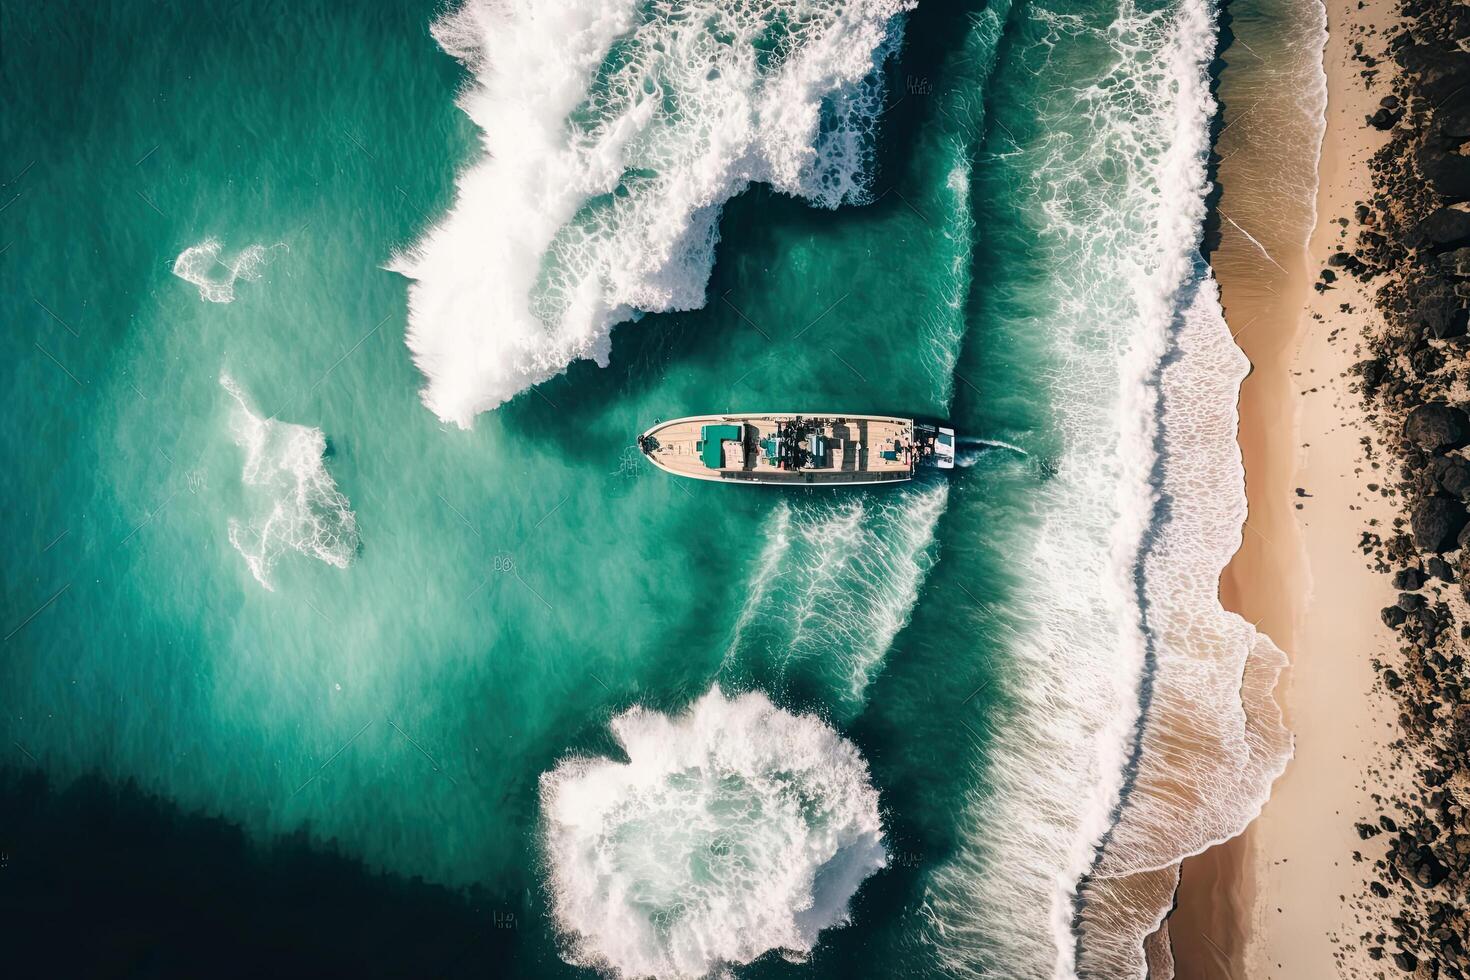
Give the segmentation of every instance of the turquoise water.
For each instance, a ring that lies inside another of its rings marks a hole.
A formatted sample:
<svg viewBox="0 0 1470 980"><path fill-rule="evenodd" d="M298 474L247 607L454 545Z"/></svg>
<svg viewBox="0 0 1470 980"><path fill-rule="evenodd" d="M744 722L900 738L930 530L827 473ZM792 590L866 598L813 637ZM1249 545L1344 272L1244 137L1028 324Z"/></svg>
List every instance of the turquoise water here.
<svg viewBox="0 0 1470 980"><path fill-rule="evenodd" d="M1089 4L927 4L888 27L892 53L866 84L884 83L861 194L830 210L756 184L724 205L704 302L613 328L605 368L583 359L458 428L426 409L410 349L407 280L390 267L457 206L455 177L478 153L478 129L454 102L474 78L429 36L437 5L306 2L258 10L241 5L6 5L0 259L3 264L6 550L0 697L13 772L41 770L57 793L84 774L236 827L259 849L287 834L373 873L447 886L457 931L508 930L493 962L520 975L570 975L568 938L552 916L539 779L572 753L618 754L608 721L634 707L677 715L712 689L761 692L785 710L812 713L856 746L879 796L887 858L802 968L769 954L742 974L1047 976L1071 959L1069 897L1118 794L1121 746L1137 721L1140 666L1117 640L1136 622L1115 557L1135 470L1127 430L1130 359L1155 357L1132 334L1156 310L1138 299L1136 267L1161 278L1195 243L1152 233L1163 191L1149 175L1172 144L1131 72L1179 32L1171 5L1101 11ZM1020 448L971 447L955 476L865 493L762 493L667 479L639 461L632 439L656 419L712 411L810 406L950 418L961 432ZM174 270L179 255L214 240L224 261L201 265L232 299L213 303ZM311 538L336 565L297 549ZM263 439L251 478L250 427Z"/></svg>

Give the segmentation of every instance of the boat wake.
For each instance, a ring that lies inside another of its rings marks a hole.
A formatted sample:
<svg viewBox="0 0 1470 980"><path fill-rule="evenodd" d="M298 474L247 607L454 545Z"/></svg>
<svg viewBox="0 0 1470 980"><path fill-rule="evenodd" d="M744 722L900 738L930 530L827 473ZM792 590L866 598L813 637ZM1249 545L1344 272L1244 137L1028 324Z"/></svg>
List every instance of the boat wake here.
<svg viewBox="0 0 1470 980"><path fill-rule="evenodd" d="M279 559L290 552L300 553L339 568L347 568L359 549L358 523L349 503L325 468L326 438L320 429L264 418L254 412L245 393L229 374L222 373L219 380L235 403L230 419L234 442L246 452L241 479L256 512L246 520L230 518L227 526L230 543L241 554L255 579L268 590L275 591L270 575Z"/></svg>
<svg viewBox="0 0 1470 980"><path fill-rule="evenodd" d="M542 832L553 918L565 941L564 957L572 964L594 968L616 977L694 978L753 960L773 950L798 962L811 952L822 930L847 922L849 902L863 880L887 864L877 793L858 750L815 716L784 712L759 692L728 698L716 687L675 718L637 706L612 719L612 732L628 761L596 757L569 757L540 778Z"/></svg>
<svg viewBox="0 0 1470 980"><path fill-rule="evenodd" d="M986 456L993 450L1004 450L1027 458L1030 454L1025 449L1012 443L1001 440L987 439L978 437L956 436L955 466L962 468L968 468L973 466Z"/></svg>
<svg viewBox="0 0 1470 980"><path fill-rule="evenodd" d="M869 684L877 676L890 644L908 620L924 579L936 560L934 533L949 496L947 480L930 484L844 498L841 502L780 500L766 523L765 540L721 670L721 676L743 681L754 672L781 686L797 675L819 677L840 717L860 710Z"/></svg>
<svg viewBox="0 0 1470 980"><path fill-rule="evenodd" d="M470 0L432 26L435 39L474 74L459 104L482 131L485 156L459 176L456 203L447 217L389 266L410 278L407 344L426 381L422 401L441 418L463 427L527 387L556 376L577 358L607 364L612 327L651 311L691 310L704 305L723 203L756 181L824 208L867 201L874 154L873 131L883 98L880 65L897 48L899 16L916 0L779 0L737 5L705 0L676 8L617 0L568 0L549 11L541 5Z"/></svg>

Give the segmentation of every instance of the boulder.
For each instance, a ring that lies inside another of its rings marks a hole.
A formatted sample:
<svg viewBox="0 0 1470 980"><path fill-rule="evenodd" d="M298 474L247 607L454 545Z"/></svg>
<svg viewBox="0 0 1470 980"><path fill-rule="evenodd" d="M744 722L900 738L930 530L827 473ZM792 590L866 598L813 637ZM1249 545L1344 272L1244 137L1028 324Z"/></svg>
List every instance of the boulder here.
<svg viewBox="0 0 1470 980"><path fill-rule="evenodd" d="M1470 247L1462 247L1440 254L1439 263L1442 269L1447 273L1461 278L1470 277Z"/></svg>
<svg viewBox="0 0 1470 980"><path fill-rule="evenodd" d="M1424 291L1415 305L1413 314L1422 324L1426 335L1436 339L1446 339L1465 335L1470 312L1466 310L1465 303L1447 283L1439 282Z"/></svg>
<svg viewBox="0 0 1470 980"><path fill-rule="evenodd" d="M1457 153L1452 143L1442 139L1425 139L1416 152L1415 159L1419 173L1435 192L1443 197L1460 200L1470 197L1470 158Z"/></svg>
<svg viewBox="0 0 1470 980"><path fill-rule="evenodd" d="M1435 107L1431 122L1432 131L1437 137L1458 142L1470 138L1470 101L1460 98L1447 101Z"/></svg>
<svg viewBox="0 0 1470 980"><path fill-rule="evenodd" d="M1410 530L1415 547L1422 553L1442 552L1451 550L1458 546L1457 538L1470 521L1463 504L1458 501L1438 496L1429 496L1419 500L1412 509L1410 516Z"/></svg>
<svg viewBox="0 0 1470 980"><path fill-rule="evenodd" d="M1400 951L1392 955L1392 960L1399 969L1407 973L1412 973L1417 969L1418 961L1414 954L1406 951Z"/></svg>
<svg viewBox="0 0 1470 980"><path fill-rule="evenodd" d="M1366 118L1367 124L1378 131L1386 131L1392 128L1403 115L1402 110L1396 111L1381 106L1376 112Z"/></svg>
<svg viewBox="0 0 1470 980"><path fill-rule="evenodd" d="M1420 846L1413 854L1411 860L1413 877L1416 883L1425 888L1431 888L1436 886L1448 876L1448 870L1428 846Z"/></svg>
<svg viewBox="0 0 1470 980"><path fill-rule="evenodd" d="M1437 556L1433 556L1427 560L1425 564L1428 574L1445 582L1455 582L1453 567L1445 560Z"/></svg>
<svg viewBox="0 0 1470 980"><path fill-rule="evenodd" d="M1418 223L1410 234L1410 243L1417 247L1454 245L1470 241L1470 211L1449 207L1442 207L1433 212Z"/></svg>
<svg viewBox="0 0 1470 980"><path fill-rule="evenodd" d="M1398 595L1396 603L1397 607L1407 612L1412 612L1419 609L1424 605L1426 600L1423 595L1413 592L1403 592Z"/></svg>
<svg viewBox="0 0 1470 980"><path fill-rule="evenodd" d="M1403 609L1396 605L1383 608L1380 615L1383 623L1391 628L1397 628L1402 625L1407 619L1407 614Z"/></svg>
<svg viewBox="0 0 1470 980"><path fill-rule="evenodd" d="M1424 573L1417 568L1403 568L1395 573L1392 579L1392 584L1395 589L1412 591L1421 588L1425 580Z"/></svg>
<svg viewBox="0 0 1470 980"><path fill-rule="evenodd" d="M1461 409L1439 402L1431 402L1417 406L1409 412L1404 425L1404 435L1424 450L1433 451L1462 444L1470 433L1470 420Z"/></svg>
<svg viewBox="0 0 1470 980"><path fill-rule="evenodd" d="M1427 479L1433 487L1451 496L1463 499L1470 498L1470 461L1460 456L1452 455L1432 458L1424 472Z"/></svg>

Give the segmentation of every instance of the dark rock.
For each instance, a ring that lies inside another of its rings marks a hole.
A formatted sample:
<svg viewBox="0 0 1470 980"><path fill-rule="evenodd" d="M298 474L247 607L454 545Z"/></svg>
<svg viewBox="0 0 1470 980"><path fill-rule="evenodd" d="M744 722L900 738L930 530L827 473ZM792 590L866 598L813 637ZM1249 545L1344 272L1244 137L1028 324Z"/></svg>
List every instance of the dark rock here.
<svg viewBox="0 0 1470 980"><path fill-rule="evenodd" d="M1406 612L1412 612L1423 607L1426 601L1423 595L1412 592L1399 593L1396 603L1398 607Z"/></svg>
<svg viewBox="0 0 1470 980"><path fill-rule="evenodd" d="M1432 132L1437 138L1458 142L1470 137L1470 101L1461 98L1451 100L1435 107L1432 122Z"/></svg>
<svg viewBox="0 0 1470 980"><path fill-rule="evenodd" d="M1381 832L1379 828L1371 824L1358 822L1355 827L1361 839L1366 840L1376 836Z"/></svg>
<svg viewBox="0 0 1470 980"><path fill-rule="evenodd" d="M1454 582L1455 578L1452 566L1445 560L1437 556L1433 556L1426 561L1425 566L1428 574L1445 582Z"/></svg>
<svg viewBox="0 0 1470 980"><path fill-rule="evenodd" d="M1376 896L1380 898L1384 898L1388 897L1389 893L1388 889L1380 882L1375 881L1370 884L1370 891Z"/></svg>
<svg viewBox="0 0 1470 980"><path fill-rule="evenodd" d="M1463 300L1446 283L1438 282L1422 292L1415 306L1414 315L1422 324L1426 335L1436 339L1444 339L1462 336L1466 333L1467 323L1470 319L1470 311L1466 310Z"/></svg>
<svg viewBox="0 0 1470 980"><path fill-rule="evenodd" d="M1401 608L1395 605L1386 607L1381 610L1381 618L1384 624L1392 628L1396 628L1402 625L1407 619L1407 613Z"/></svg>
<svg viewBox="0 0 1470 980"><path fill-rule="evenodd" d="M1413 878L1421 886L1427 888L1435 887L1448 876L1449 871L1437 857L1431 849L1426 846L1421 846L1414 852L1413 861Z"/></svg>
<svg viewBox="0 0 1470 980"><path fill-rule="evenodd" d="M1459 409L1440 402L1432 402L1416 406L1408 415L1404 425L1404 434L1421 448L1431 451L1462 444L1470 432L1470 419Z"/></svg>
<svg viewBox="0 0 1470 980"><path fill-rule="evenodd" d="M1452 496L1464 499L1470 496L1470 461L1458 456L1434 457L1423 472L1432 486Z"/></svg>
<svg viewBox="0 0 1470 980"><path fill-rule="evenodd" d="M1413 972L1417 969L1418 961L1414 954L1406 951L1400 951L1392 955L1392 960L1397 967L1404 972Z"/></svg>
<svg viewBox="0 0 1470 980"><path fill-rule="evenodd" d="M1392 579L1393 587L1400 590L1417 590L1424 584L1425 576L1418 568L1411 568L1402 569L1395 573Z"/></svg>
<svg viewBox="0 0 1470 980"><path fill-rule="evenodd" d="M1433 347L1427 345L1418 348L1410 354L1410 363L1415 373L1421 377L1426 377L1436 372L1443 366L1444 358L1440 351Z"/></svg>
<svg viewBox="0 0 1470 980"><path fill-rule="evenodd" d="M1462 278L1470 277L1470 247L1462 247L1443 253L1439 257L1439 264L1445 272Z"/></svg>
<svg viewBox="0 0 1470 980"><path fill-rule="evenodd" d="M1435 192L1443 197L1461 201L1470 196L1470 158L1454 152L1454 146L1448 139L1425 139L1415 154L1416 163L1419 173Z"/></svg>
<svg viewBox="0 0 1470 980"><path fill-rule="evenodd" d="M1448 246L1470 241L1470 212L1448 207L1442 207L1429 215L1417 224L1408 237L1414 247L1432 246Z"/></svg>
<svg viewBox="0 0 1470 980"><path fill-rule="evenodd" d="M1394 111L1381 106L1376 112L1366 118L1367 124L1373 128L1382 131L1392 129L1402 116L1402 111Z"/></svg>
<svg viewBox="0 0 1470 980"><path fill-rule="evenodd" d="M1410 515L1410 529L1415 547L1422 553L1447 551L1457 547L1456 538L1470 521L1462 503L1445 497L1432 496L1422 498L1413 508Z"/></svg>
<svg viewBox="0 0 1470 980"><path fill-rule="evenodd" d="M1447 50L1431 44L1417 44L1409 43L1395 52L1395 59L1409 72L1418 76L1417 93L1436 105L1444 103L1470 83L1470 64L1460 50Z"/></svg>

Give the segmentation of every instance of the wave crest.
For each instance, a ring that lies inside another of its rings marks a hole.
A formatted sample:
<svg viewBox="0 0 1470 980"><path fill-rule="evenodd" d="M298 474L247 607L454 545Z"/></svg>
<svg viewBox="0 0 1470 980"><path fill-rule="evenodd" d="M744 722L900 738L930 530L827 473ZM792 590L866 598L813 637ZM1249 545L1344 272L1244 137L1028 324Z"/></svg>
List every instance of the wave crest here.
<svg viewBox="0 0 1470 980"><path fill-rule="evenodd" d="M883 96L878 64L897 46L894 19L917 0L853 0L847 3L780 0L737 6L711 0L670 8L607 0L572 0L558 5L470 0L434 24L435 39L475 75L459 104L481 129L486 156L459 176L456 203L447 218L389 266L410 278L407 344L427 383L421 398L440 418L468 427L474 416L559 373L577 358L607 364L612 327L645 313L702 307L724 202L757 181L825 208L866 201L873 154L872 132Z"/></svg>

